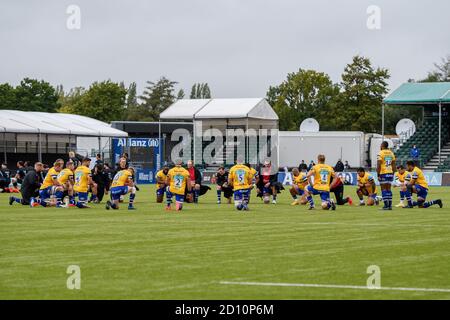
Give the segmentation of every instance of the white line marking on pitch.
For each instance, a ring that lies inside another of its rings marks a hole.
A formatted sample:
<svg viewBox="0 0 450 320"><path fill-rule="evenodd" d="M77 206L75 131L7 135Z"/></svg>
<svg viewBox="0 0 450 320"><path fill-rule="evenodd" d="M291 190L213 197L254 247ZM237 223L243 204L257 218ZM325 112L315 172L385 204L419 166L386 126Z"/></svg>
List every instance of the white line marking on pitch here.
<svg viewBox="0 0 450 320"><path fill-rule="evenodd" d="M450 289L430 288L417 288L395 287L389 287L371 288L366 286L346 285L320 284L311 284L289 283L278 283L256 282L243 282L223 281L218 282L224 285L231 285L254 286L267 286L290 287L298 287L321 288L327 288L348 289L371 290L379 290L402 291L409 291L432 292L443 292L450 293Z"/></svg>

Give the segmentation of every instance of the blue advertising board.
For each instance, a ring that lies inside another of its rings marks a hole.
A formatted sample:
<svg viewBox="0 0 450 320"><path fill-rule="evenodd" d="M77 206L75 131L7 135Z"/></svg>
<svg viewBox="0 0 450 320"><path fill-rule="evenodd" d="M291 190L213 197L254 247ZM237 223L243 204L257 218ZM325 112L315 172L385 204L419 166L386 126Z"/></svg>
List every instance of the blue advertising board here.
<svg viewBox="0 0 450 320"><path fill-rule="evenodd" d="M442 173L432 172L424 172L425 178L429 185L430 186L442 186ZM290 172L280 171L278 174L278 181L285 185L292 185L292 175ZM345 181L350 185L357 185L357 172L343 172L338 174L345 176ZM371 172L375 179L377 185L379 185L376 172Z"/></svg>
<svg viewBox="0 0 450 320"><path fill-rule="evenodd" d="M128 152L130 147L137 148L153 148L153 163L157 165L153 168L136 168L136 184L143 184L156 183L154 178L156 173L161 167L161 157L160 150L162 150L162 139L154 138L112 138L112 147L114 163L118 163L120 157L124 152ZM132 156L130 161L133 161Z"/></svg>

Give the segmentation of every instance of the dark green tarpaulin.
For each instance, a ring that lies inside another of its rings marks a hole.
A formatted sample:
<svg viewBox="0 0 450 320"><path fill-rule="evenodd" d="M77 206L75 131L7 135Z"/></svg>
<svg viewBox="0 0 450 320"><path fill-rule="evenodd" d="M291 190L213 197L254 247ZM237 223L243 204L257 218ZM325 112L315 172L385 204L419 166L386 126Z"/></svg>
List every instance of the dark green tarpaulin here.
<svg viewBox="0 0 450 320"><path fill-rule="evenodd" d="M412 104L431 104L446 103L450 103L450 82L438 82L434 83L407 83L403 84L383 100L384 104L401 104L405 105Z"/></svg>

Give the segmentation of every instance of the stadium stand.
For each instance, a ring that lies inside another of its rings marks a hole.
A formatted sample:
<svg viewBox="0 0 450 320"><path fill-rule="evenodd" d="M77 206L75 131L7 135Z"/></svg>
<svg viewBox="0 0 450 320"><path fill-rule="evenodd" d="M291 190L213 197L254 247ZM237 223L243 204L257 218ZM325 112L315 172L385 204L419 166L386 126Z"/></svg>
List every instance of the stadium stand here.
<svg viewBox="0 0 450 320"><path fill-rule="evenodd" d="M401 146L396 152L399 164L405 164L410 158L410 150L414 144L419 148L420 151L419 166L431 170L438 169L439 164L438 147L439 136L438 119L434 118L425 118L423 124L418 129L414 135L404 143ZM450 138L449 123L442 123L442 147L446 146ZM441 151L441 159L449 160L443 148Z"/></svg>

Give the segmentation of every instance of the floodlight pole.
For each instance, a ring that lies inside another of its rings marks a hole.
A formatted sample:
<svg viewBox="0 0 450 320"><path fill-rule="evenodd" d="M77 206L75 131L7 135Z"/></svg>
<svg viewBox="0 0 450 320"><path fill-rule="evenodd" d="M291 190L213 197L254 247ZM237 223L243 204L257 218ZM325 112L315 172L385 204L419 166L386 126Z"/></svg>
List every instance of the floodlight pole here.
<svg viewBox="0 0 450 320"><path fill-rule="evenodd" d="M441 135L442 117L442 102L439 102L439 150L439 167L441 164Z"/></svg>
<svg viewBox="0 0 450 320"><path fill-rule="evenodd" d="M6 138L6 129L3 134L3 139L4 155L4 163L7 163L7 153Z"/></svg>
<svg viewBox="0 0 450 320"><path fill-rule="evenodd" d="M382 141L384 141L385 127L385 105L383 102L382 107Z"/></svg>
<svg viewBox="0 0 450 320"><path fill-rule="evenodd" d="M162 151L161 144L161 120L159 120L158 125L158 132L159 130L158 137L159 141L158 139L159 158L159 163L157 163L157 170L159 170L163 161L162 160L162 154L161 149Z"/></svg>

